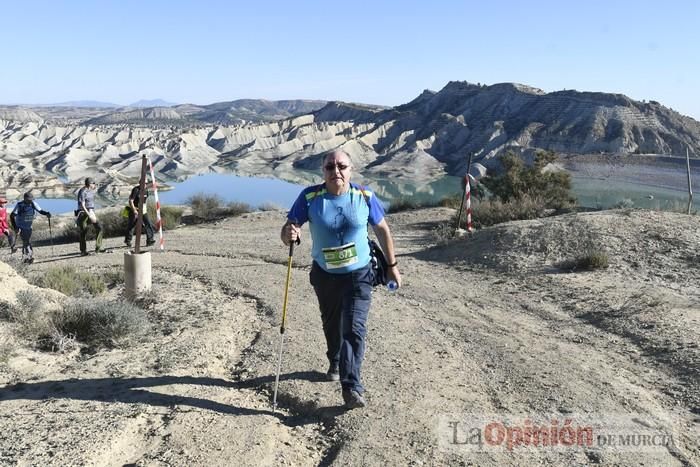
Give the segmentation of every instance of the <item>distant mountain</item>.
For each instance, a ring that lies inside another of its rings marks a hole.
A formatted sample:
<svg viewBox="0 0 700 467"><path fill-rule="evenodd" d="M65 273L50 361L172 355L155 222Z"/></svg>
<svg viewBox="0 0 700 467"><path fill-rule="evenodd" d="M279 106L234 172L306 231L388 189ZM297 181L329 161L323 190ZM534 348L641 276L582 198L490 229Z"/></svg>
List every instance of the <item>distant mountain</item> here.
<svg viewBox="0 0 700 467"><path fill-rule="evenodd" d="M122 123L131 123L135 124L146 123L189 125L212 124L228 125L249 122L257 122L274 121L312 112L321 108L325 105L327 101L305 100L291 100L271 101L259 99L243 99L235 101L222 102L205 105L182 104L169 107L142 107L143 111L150 108L151 112L135 112L132 107L121 108L110 113L86 120L86 124L104 125Z"/></svg>
<svg viewBox="0 0 700 467"><path fill-rule="evenodd" d="M84 123L91 125L128 124L134 124L158 122L169 123L178 122L184 118L176 111L169 107L155 107L151 108L125 109L118 112L114 112L88 120Z"/></svg>
<svg viewBox="0 0 700 467"><path fill-rule="evenodd" d="M274 121L312 112L324 106L327 101L311 100L288 100L272 101L260 99L241 99L228 102L221 102L202 106L205 110L193 118L203 122L224 124L233 123L240 123L246 121Z"/></svg>
<svg viewBox="0 0 700 467"><path fill-rule="evenodd" d="M118 104L98 101L86 100L81 100L79 101L70 101L52 104L43 104L33 105L30 107L74 107L97 108L115 108L122 107Z"/></svg>
<svg viewBox="0 0 700 467"><path fill-rule="evenodd" d="M149 107L170 107L175 106L178 104L165 101L161 99L154 99L150 100L140 100L134 103L128 105L128 107L144 108Z"/></svg>
<svg viewBox="0 0 700 467"><path fill-rule="evenodd" d="M26 122L42 122L42 117L30 109L24 108L20 106L0 106L0 120Z"/></svg>

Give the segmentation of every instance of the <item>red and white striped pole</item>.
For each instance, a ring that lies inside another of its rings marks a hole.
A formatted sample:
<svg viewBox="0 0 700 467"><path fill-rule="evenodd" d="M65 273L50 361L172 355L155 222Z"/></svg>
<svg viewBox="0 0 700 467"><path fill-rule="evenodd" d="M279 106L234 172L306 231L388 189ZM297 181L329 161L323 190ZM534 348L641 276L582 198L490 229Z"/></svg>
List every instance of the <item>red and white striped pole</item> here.
<svg viewBox="0 0 700 467"><path fill-rule="evenodd" d="M471 197L470 176L468 173L465 177L466 184L465 191L466 200L465 198L466 210L466 217L467 231L471 233L473 229L472 226L472 220Z"/></svg>
<svg viewBox="0 0 700 467"><path fill-rule="evenodd" d="M151 179L152 183L152 190L154 194L155 203L156 207L156 227L158 231L159 237L159 247L162 252L164 249L164 239L162 229L162 223L160 209L160 204L158 196L157 186L157 182L155 177L153 165L149 156L148 159Z"/></svg>

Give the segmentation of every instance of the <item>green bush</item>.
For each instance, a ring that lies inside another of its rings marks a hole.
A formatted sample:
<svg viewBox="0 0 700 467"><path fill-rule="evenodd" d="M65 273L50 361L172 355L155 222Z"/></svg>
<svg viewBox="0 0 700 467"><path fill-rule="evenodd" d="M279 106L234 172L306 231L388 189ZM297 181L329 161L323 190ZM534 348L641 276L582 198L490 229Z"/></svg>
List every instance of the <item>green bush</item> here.
<svg viewBox="0 0 700 467"><path fill-rule="evenodd" d="M126 337L144 335L148 329L148 321L144 311L128 301L111 301L99 299L80 299L70 301L59 310L53 313L50 318L52 326L62 335L71 336L80 341L95 346L113 347Z"/></svg>
<svg viewBox="0 0 700 467"><path fill-rule="evenodd" d="M51 268L41 275L32 279L32 283L43 288L51 288L69 296L97 295L103 293L106 287L102 279L94 274L78 271L73 266L62 266L64 267Z"/></svg>
<svg viewBox="0 0 700 467"><path fill-rule="evenodd" d="M512 200L520 200L526 197L542 200L544 208L555 209L571 208L576 202L571 192L571 176L565 171L549 171L545 170L548 164L555 162L558 158L555 153L547 151L538 151L535 157L534 163L530 166L526 166L522 158L512 152L507 152L499 158L504 170L499 175L487 176L481 181L491 194L505 203Z"/></svg>

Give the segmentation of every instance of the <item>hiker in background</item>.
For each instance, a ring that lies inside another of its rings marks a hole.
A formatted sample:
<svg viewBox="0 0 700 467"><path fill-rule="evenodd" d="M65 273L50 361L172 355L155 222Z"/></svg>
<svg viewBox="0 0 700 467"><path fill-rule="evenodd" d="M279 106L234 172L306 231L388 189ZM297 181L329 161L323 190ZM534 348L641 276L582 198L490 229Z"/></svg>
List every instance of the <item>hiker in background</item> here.
<svg viewBox="0 0 700 467"><path fill-rule="evenodd" d="M125 238L125 243L128 248L132 248L131 240L136 226L140 194L140 186L136 185L132 190L128 202L128 223ZM155 241L154 237L155 229L148 216L147 209L147 200L149 193L147 188L145 188L144 193L143 208L142 225L145 229L147 240L147 246L153 245Z"/></svg>
<svg viewBox="0 0 700 467"><path fill-rule="evenodd" d="M34 200L32 192L26 192L23 197L23 201L16 204L10 216L12 225L16 227L19 235L22 240L22 244L23 262L32 264L34 260L33 255L33 250L31 245L32 227L34 219L37 213L41 214L50 219L52 213L42 210L38 204Z"/></svg>
<svg viewBox="0 0 700 467"><path fill-rule="evenodd" d="M77 198L78 202L78 208L76 212L77 217L76 221L80 234L80 251L82 256L87 256L87 231L89 224L94 227L96 234L95 253L103 252L102 245L102 228L98 221L94 211L95 207L94 199L96 192L96 183L91 177L85 178L85 186L79 190Z"/></svg>
<svg viewBox="0 0 700 467"><path fill-rule="evenodd" d="M8 238L9 246L11 249L11 254L16 252L15 240L16 238L13 231L8 224L7 212L6 207L7 201L4 197L0 197L0 232Z"/></svg>
<svg viewBox="0 0 700 467"><path fill-rule="evenodd" d="M343 399L347 409L364 407L366 403L360 377L361 366L364 356L367 321L371 300L373 277L370 262L370 251L367 224L372 226L389 263L389 278L400 286L401 278L396 261L392 236L384 215L384 209L372 191L350 182L352 166L349 156L344 151L336 150L325 155L323 159L324 184L304 188L288 213L287 220L281 231L281 239L287 245L300 238L301 226L308 221L310 226L313 262L310 274L310 280L318 299L326 342L329 367L326 375L328 380L341 382Z"/></svg>

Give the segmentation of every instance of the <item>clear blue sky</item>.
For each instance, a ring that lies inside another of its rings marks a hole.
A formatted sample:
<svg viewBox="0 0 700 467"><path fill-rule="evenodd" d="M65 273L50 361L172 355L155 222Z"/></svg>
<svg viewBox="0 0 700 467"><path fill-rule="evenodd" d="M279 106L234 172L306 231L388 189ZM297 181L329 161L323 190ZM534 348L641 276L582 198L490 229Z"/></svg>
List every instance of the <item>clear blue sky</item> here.
<svg viewBox="0 0 700 467"><path fill-rule="evenodd" d="M72 1L0 0L0 42L3 46L0 73L0 103L51 103L74 100L95 100L126 104L142 99L162 98L171 102L204 104L241 98L291 99L304 98L396 105L409 101L425 89L440 90L450 79L478 83L520 82L549 91L568 89L622 93L639 100L652 99L700 121L700 2L694 0L544 1L355 0L351 2L317 1L278 1L76 0Z"/></svg>

